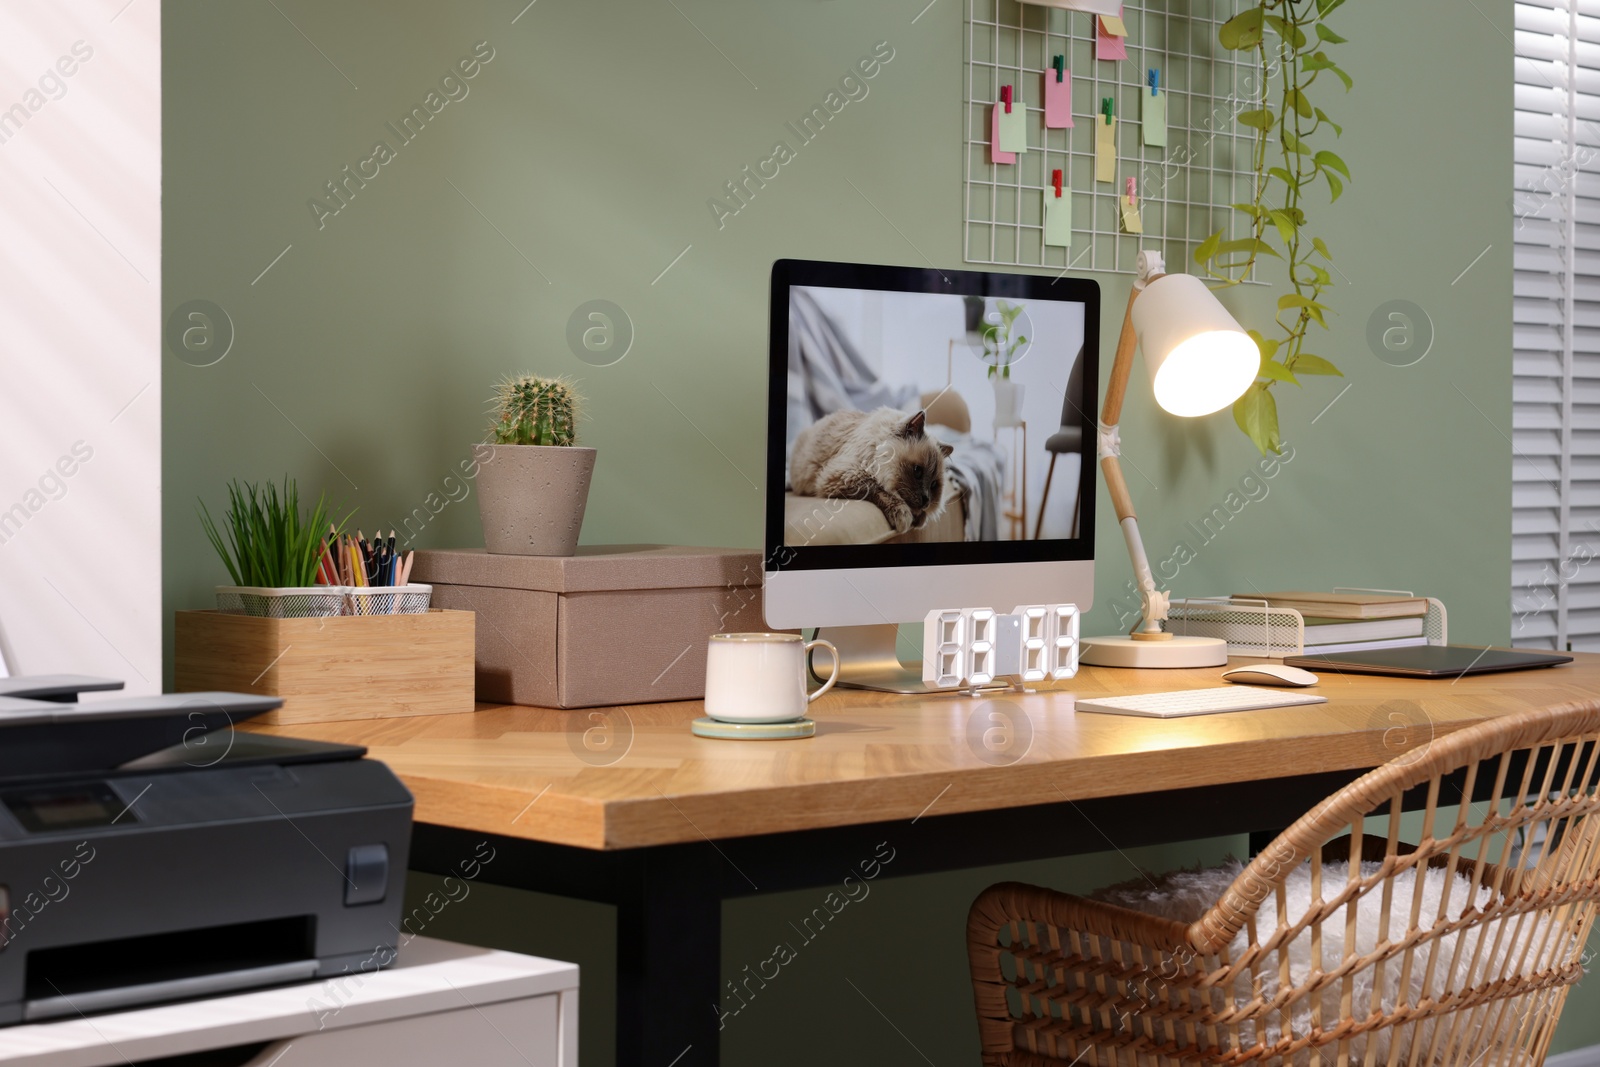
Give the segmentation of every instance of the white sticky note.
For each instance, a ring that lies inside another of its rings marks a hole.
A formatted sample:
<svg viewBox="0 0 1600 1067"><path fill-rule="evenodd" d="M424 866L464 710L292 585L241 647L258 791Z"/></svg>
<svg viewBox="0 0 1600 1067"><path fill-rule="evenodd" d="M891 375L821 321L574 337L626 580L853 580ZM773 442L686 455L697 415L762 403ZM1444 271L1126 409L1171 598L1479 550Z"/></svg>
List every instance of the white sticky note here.
<svg viewBox="0 0 1600 1067"><path fill-rule="evenodd" d="M1141 93L1142 107L1141 113L1142 137L1144 146L1166 147L1167 143L1166 104L1165 93L1158 91L1153 95L1147 86Z"/></svg>
<svg viewBox="0 0 1600 1067"><path fill-rule="evenodd" d="M1019 101L1012 103L1011 112L1006 112L1004 103L996 105L998 117L999 135L999 147L1001 151L1011 153L1026 153L1027 147L1026 107Z"/></svg>
<svg viewBox="0 0 1600 1067"><path fill-rule="evenodd" d="M1068 247L1071 243L1072 220L1071 201L1072 195L1070 189L1064 188L1058 198L1052 185L1043 191L1043 220L1044 244L1048 246Z"/></svg>

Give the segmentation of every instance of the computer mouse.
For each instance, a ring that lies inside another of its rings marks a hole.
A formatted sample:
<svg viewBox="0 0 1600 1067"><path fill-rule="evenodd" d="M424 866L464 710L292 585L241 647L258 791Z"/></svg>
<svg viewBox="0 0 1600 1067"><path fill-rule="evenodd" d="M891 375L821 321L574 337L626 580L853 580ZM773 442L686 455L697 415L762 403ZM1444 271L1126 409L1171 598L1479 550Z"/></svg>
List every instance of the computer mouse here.
<svg viewBox="0 0 1600 1067"><path fill-rule="evenodd" d="M1319 679L1317 675L1302 669L1277 663L1264 663L1240 666L1224 671L1221 677L1233 683L1242 684L1299 687L1318 685Z"/></svg>

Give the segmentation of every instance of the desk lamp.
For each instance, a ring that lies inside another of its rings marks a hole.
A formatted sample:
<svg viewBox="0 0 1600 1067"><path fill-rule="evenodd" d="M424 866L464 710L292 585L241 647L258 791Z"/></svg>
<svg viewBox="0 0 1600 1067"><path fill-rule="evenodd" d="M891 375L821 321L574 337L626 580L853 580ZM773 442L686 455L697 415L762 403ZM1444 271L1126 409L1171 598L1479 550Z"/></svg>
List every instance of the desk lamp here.
<svg viewBox="0 0 1600 1067"><path fill-rule="evenodd" d="M1168 412L1183 417L1205 416L1230 405L1253 384L1261 361L1256 344L1202 282L1192 275L1165 274L1161 255L1142 251L1138 259L1138 276L1131 291L1101 415L1097 446L1101 468L1127 545L1140 594L1141 619L1128 635L1083 638L1080 661L1089 665L1148 668L1181 668L1225 665L1228 657L1225 640L1170 634L1160 624L1168 618L1169 595L1155 587L1128 487L1120 468L1119 418L1133 363L1135 346L1142 348L1157 403Z"/></svg>

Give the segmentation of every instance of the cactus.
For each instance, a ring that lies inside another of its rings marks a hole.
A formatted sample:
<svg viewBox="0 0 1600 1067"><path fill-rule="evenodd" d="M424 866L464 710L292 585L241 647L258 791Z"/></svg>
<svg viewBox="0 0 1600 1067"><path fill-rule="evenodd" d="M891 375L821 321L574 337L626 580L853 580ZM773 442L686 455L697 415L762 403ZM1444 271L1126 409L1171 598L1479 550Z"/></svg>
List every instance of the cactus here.
<svg viewBox="0 0 1600 1067"><path fill-rule="evenodd" d="M499 384L492 399L494 423L492 429L495 442L501 444L556 446L576 445L576 424L580 398L570 383L564 380L522 375L508 378Z"/></svg>

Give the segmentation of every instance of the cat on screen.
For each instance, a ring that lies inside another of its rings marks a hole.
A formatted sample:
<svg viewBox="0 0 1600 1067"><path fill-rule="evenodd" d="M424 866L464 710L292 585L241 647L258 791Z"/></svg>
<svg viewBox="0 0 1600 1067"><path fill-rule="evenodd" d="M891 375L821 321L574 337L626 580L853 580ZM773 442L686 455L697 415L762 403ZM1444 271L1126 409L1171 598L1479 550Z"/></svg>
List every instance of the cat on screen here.
<svg viewBox="0 0 1600 1067"><path fill-rule="evenodd" d="M949 494L945 457L951 454L951 446L936 441L926 433L924 410L911 415L885 406L871 412L844 410L829 414L801 432L795 440L790 462L790 483L795 492L807 496L867 500L880 509L896 535L919 529L942 512Z"/></svg>

